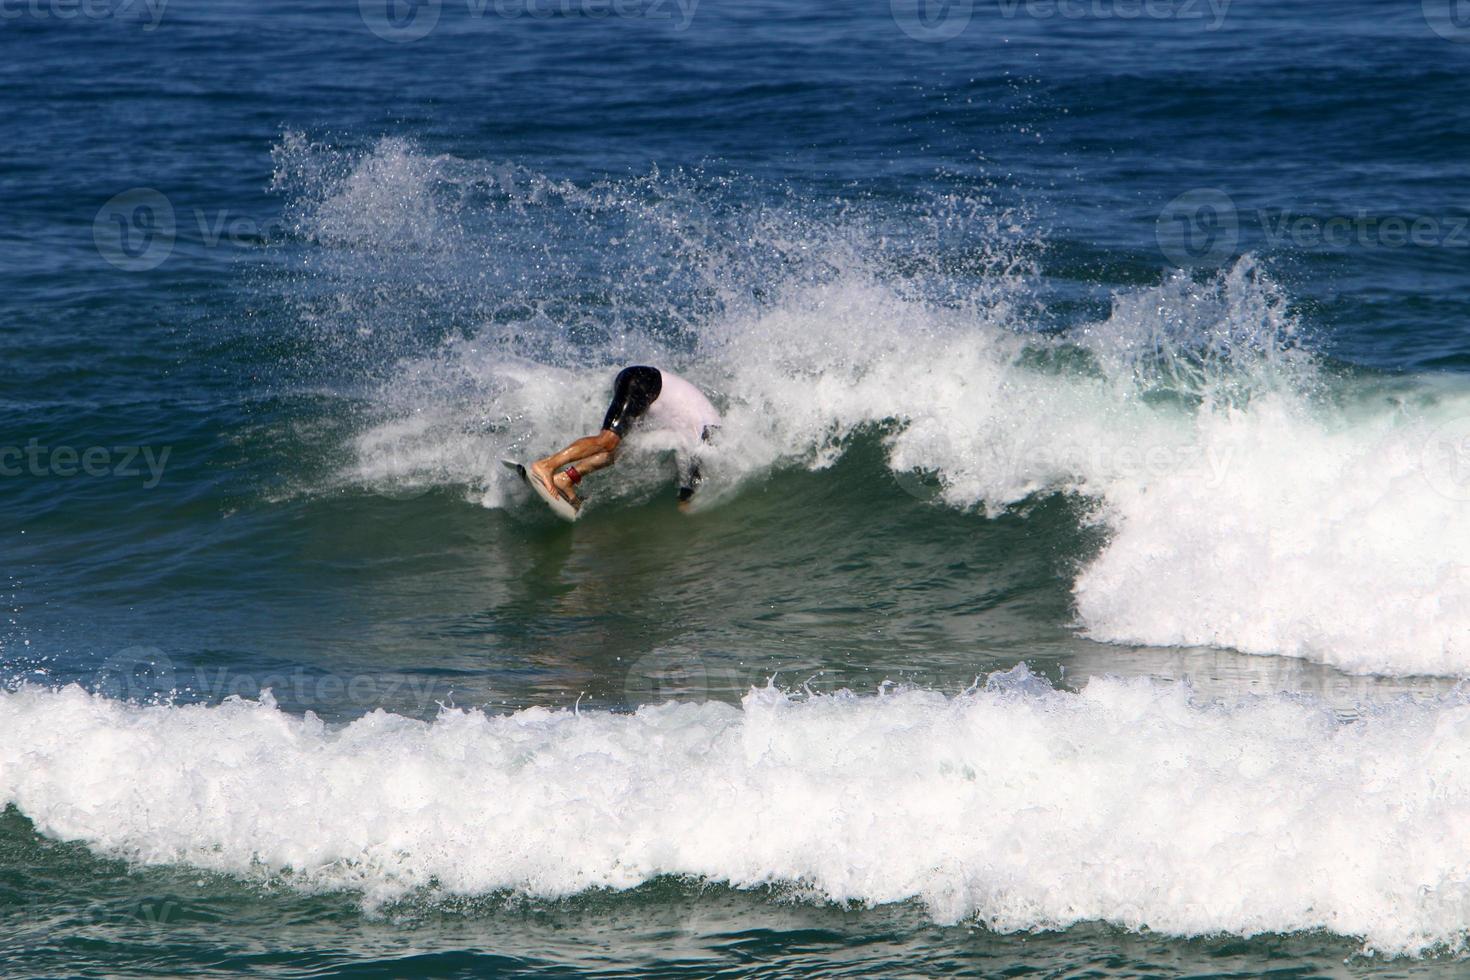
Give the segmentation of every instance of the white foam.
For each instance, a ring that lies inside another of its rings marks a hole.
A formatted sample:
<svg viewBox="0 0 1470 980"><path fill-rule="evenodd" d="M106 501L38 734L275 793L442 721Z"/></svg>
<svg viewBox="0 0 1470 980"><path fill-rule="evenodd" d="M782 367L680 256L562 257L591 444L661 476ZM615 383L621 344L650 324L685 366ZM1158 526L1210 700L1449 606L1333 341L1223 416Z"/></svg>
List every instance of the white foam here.
<svg viewBox="0 0 1470 980"><path fill-rule="evenodd" d="M1208 645L1311 658L1355 673L1470 675L1470 387L1446 377L1367 382L1329 377L1304 347L1282 291L1249 258L1211 283L1176 275L1155 287L1120 291L1107 318L1050 338L1027 331L1033 277L1008 254L1000 221L984 226L983 213L936 213L897 237L863 224L779 214L718 223L691 186L654 180L584 190L459 162L502 198L519 227L561 227L560 207L621 231L602 248L576 238L545 275L559 274L587 254L611 253L628 268L599 285L631 309L685 325L671 340L622 324L595 352L577 349L528 288L525 319L486 325L430 354L405 358L379 396L383 421L356 437L355 462L342 477L391 492L454 484L484 506L507 506L522 497L495 460L550 452L597 427L616 367L640 361L671 367L712 394L726 420L705 462L707 507L774 466L827 467L861 428L882 427L895 475L921 469L937 476L942 503L993 515L1038 493L1074 492L1092 499L1109 532L1106 545L1075 581L1078 623L1094 639L1154 645ZM456 211L422 198L423 182L444 182L446 166L387 140L328 185L310 227L358 242L368 234L349 217L393 196L429 233ZM671 491L672 471L633 453L592 489L593 508ZM954 226L984 227L991 271L970 279L947 274L923 249ZM621 294L622 281L655 274L696 279L696 305L720 298L696 318L676 300ZM890 250L899 238L912 275L896 276ZM312 156L298 148L281 156L308 170Z"/></svg>
<svg viewBox="0 0 1470 980"><path fill-rule="evenodd" d="M1107 513L1115 531L1110 544L1076 581L1077 610L1094 638L1160 645L1218 645L1261 654L1283 653L1305 657L1358 673L1467 675L1470 671L1470 515L1466 502L1441 492L1431 479L1449 470L1426 471L1425 451L1436 440L1434 419L1391 410L1350 423L1316 417L1288 399L1271 398L1255 402L1249 410L1200 417L1197 437L1215 458L1229 461L1213 486L1186 474L1160 474L1148 481L1116 481L1106 488ZM1470 400L1462 400L1464 417L1470 420Z"/></svg>
<svg viewBox="0 0 1470 980"><path fill-rule="evenodd" d="M1096 498L1111 532L1107 546L1076 580L1077 610L1090 637L1154 645L1214 645L1263 654L1291 654L1366 674L1470 674L1470 487L1454 440L1470 437L1470 390L1409 380L1399 392L1324 398L1314 363L1292 341L1293 325L1269 281L1246 262L1215 284L1196 285L1183 278L1117 300L1112 318L1078 333L1103 368L1100 377L1045 373L1020 365L1021 352L1038 344L967 314L964 327L873 286L811 291L735 334L725 350L735 374L727 387L747 404L730 413L738 436L765 425L768 445L821 466L854 426L898 419L904 427L887 441L894 471L918 468L939 472L946 502L996 511L1039 491L1076 491ZM766 464L778 453L747 453Z"/></svg>
<svg viewBox="0 0 1470 980"><path fill-rule="evenodd" d="M1298 655L1357 673L1470 675L1470 482L1463 440L1470 435L1470 389L1449 379L1415 378L1389 384L1332 385L1286 341L1291 322L1270 297L1275 290L1243 263L1220 283L1216 333L1231 340L1198 388L1205 401L1190 418L1190 443L1209 470L1165 468L1115 476L1096 483L1112 533L1108 546L1076 581L1077 609L1091 637L1157 645L1216 645L1253 653ZM1167 285L1146 303L1118 302L1105 334L1150 338L1162 333L1156 321L1198 306L1199 290L1172 295ZM1169 353L1199 346L1165 338Z"/></svg>
<svg viewBox="0 0 1470 980"><path fill-rule="evenodd" d="M742 888L785 883L833 901L875 904L920 899L940 923L975 918L999 930L1057 928L1092 920L1180 935L1328 930L1393 954L1461 947L1470 917L1470 768L1470 704L1462 697L1380 706L1345 724L1318 702L1284 696L1226 707L1197 703L1184 685L1097 678L1078 694L1055 691L1021 667L955 699L928 692L793 698L773 689L752 691L741 704L668 704L625 715L532 709L498 717L451 709L429 724L377 711L339 729L280 712L269 701L186 707L129 705L68 689L0 693L0 803L12 803L45 834L140 863L180 862L236 874L283 873L299 887L356 887L372 903L431 886L460 895L510 890L550 898L598 888L626 889L661 875L696 876Z"/></svg>
<svg viewBox="0 0 1470 980"><path fill-rule="evenodd" d="M849 437L864 426L898 425L886 441L893 472L937 472L944 503L996 513L1037 493L1072 491L1095 498L1111 533L1105 549L1080 575L1075 588L1080 622L1095 639L1158 645L1216 645L1254 653L1299 655L1355 672L1466 675L1470 668L1470 495L1458 495L1460 461L1433 451L1458 419L1470 420L1470 393L1411 381L1402 396L1343 404L1305 391L1304 368L1231 360L1184 392L1197 406L1145 399L1159 376L1138 377L1118 334L1130 328L1131 302L1086 340L1104 367L1098 376L1037 371L1021 361L1039 342L964 314L925 309L875 283L844 281L794 292L777 310L726 324L683 370L728 405L720 439L706 463L710 501L776 465L823 468L839 457ZM359 440L360 477L378 479L382 466L407 461L405 473L471 484L480 503L498 507L516 498L494 471L497 456L545 452L595 428L612 371L477 361L478 376L495 390L486 400L511 421L501 431L465 434L463 405L449 402L371 430ZM1237 329L1242 315L1223 286L1182 287L1176 283L1152 295L1153 310L1212 307L1221 330ZM596 488L603 501L658 492L661 471L625 469ZM403 454L385 451L406 427L413 449Z"/></svg>

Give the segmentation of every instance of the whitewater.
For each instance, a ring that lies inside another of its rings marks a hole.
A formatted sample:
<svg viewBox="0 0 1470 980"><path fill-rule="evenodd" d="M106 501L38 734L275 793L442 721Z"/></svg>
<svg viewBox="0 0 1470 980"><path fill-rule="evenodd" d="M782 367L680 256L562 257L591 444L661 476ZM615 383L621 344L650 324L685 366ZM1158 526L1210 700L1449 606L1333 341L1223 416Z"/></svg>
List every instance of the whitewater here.
<svg viewBox="0 0 1470 980"><path fill-rule="evenodd" d="M668 3L361 3L175 3L140 21L115 5L10 4L8 24L3 317L8 365L0 471L5 600L0 640L0 977L792 977L1445 975L1470 960L1470 270L1466 258L1470 27L1425 4L1237 4L1201 20L1179 3L1074 5L704 3L667 19ZM693 509L680 512L671 444L634 432L615 466L587 476L581 520L561 522L500 463L540 458L599 428L620 368L663 367L706 391L722 420Z"/></svg>
<svg viewBox="0 0 1470 980"><path fill-rule="evenodd" d="M597 428L612 374L625 363L665 364L708 390L727 416L718 444L708 453L702 507L717 506L780 468L830 468L861 433L880 433L893 479L936 504L991 517L1053 493L1077 497L1106 538L1099 553L1079 556L1073 589L1078 632L1097 641L1159 646L1200 646L1299 657L1355 674L1467 676L1470 657L1470 386L1454 375L1385 375L1338 365L1301 326L1288 291L1250 255L1208 279L1175 271L1157 285L1112 292L1106 317L1046 331L1034 328L1036 272L1017 240L1019 215L997 214L982 201L947 202L916 214L908 239L882 233L859 215L715 214L707 191L664 177L581 189L511 168L425 155L404 140L384 140L363 156L341 156L289 137L278 149L278 182L291 191L300 232L335 248L325 272L348 309L371 289L377 321L377 278L407 242L447 255L438 295L470 324L431 349L398 359L367 399L375 408L353 438L338 483L401 493L453 486L485 508L524 507L525 496L496 461L544 453ZM558 267L517 269L516 305L537 312L491 313L478 306L484 272L452 269L511 237L571 225L616 227L609 250L630 265L654 249L680 250L688 265L619 302L649 304L676 328L662 333L615 320L579 343L542 313ZM632 453L587 512L649 499L667 482L656 444ZM937 257L953 226L978 228L985 276L962 282ZM681 306L671 296L682 289L699 299ZM894 275L895 247L909 271Z"/></svg>
<svg viewBox="0 0 1470 980"><path fill-rule="evenodd" d="M1095 678L1076 693L1056 690L1022 665L954 698L923 690L802 697L771 687L752 690L740 703L666 704L624 714L534 708L501 716L447 707L430 723L376 711L340 728L278 710L269 697L209 706L135 705L67 689L23 688L0 696L0 803L15 805L45 835L144 865L178 863L306 888L358 890L369 909L403 898L509 892L549 899L596 889L627 890L661 876L687 876L740 888L776 888L793 900L875 904L918 901L937 922L977 921L1000 931L1057 929L1088 920L1185 936L1324 930L1362 940L1366 950L1398 954L1461 949L1470 902L1470 824L1459 817L1470 805L1470 703L1462 693L1375 706L1349 721L1308 697L1281 695L1228 704L1199 700L1185 683Z"/></svg>
<svg viewBox="0 0 1470 980"><path fill-rule="evenodd" d="M725 415L693 521L758 492L781 471L829 471L856 446L877 444L893 484L966 520L1026 519L1037 501L1061 496L1095 544L1070 556L1071 631L1101 643L1226 649L1390 677L1470 676L1470 386L1450 375L1373 372L1340 364L1302 325L1287 288L1251 255L1214 275L1164 274L1156 284L1112 290L1103 315L1038 325L1034 270L1007 238L1017 219L973 202L912 216L920 233L975 222L989 245L974 283L948 273L936 240L882 234L860 215L814 217L729 206L719 220L683 180L659 177L584 189L480 162L428 156L400 139L345 157L288 137L276 161L294 233L317 244L298 313L317 328L323 358L361 357L335 464L271 501L317 500L362 487L392 498L444 490L535 527L539 513L497 461L544 451L596 428L616 366L666 364L706 389ZM0 693L0 805L13 806L43 835L141 866L180 865L312 892L349 891L372 913L406 901L497 895L552 900L673 878L767 892L778 900L872 907L911 902L935 921L1018 933L1095 923L1185 937L1323 932L1354 939L1370 954L1462 953L1470 904L1470 704L1463 689L1345 705L1298 693L1212 700L1186 682L1095 675L1058 688L1021 665L957 695L920 687L797 694L773 682L732 703L630 704L631 714L548 705L511 711L444 706L431 721L376 710L341 724L281 709L271 695L211 704L131 703L68 686L18 685ZM605 319L558 325L553 285L564 267L494 265L508 242L569 226L607 231L612 266L677 248L689 260L666 278L609 277ZM599 482L579 532L672 491L661 445L632 443L613 480ZM454 321L430 341L410 343L394 328L421 313ZM399 295L382 284L428 256L441 260ZM486 307L486 276L513 301Z"/></svg>

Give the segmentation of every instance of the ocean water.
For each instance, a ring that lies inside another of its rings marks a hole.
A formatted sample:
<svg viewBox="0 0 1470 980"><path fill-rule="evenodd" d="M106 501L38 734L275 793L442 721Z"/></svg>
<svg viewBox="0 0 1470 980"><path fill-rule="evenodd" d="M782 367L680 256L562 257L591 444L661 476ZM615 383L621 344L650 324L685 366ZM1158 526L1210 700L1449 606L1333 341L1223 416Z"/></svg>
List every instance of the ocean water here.
<svg viewBox="0 0 1470 980"><path fill-rule="evenodd" d="M1460 975L1470 931L1470 388L1470 22L1458 3L991 0L800 3L765 0L20 0L0 6L0 344L0 513L7 613L0 629L0 977L755 977ZM549 452L597 427L618 367L665 364L706 388L726 416L696 508L677 513L670 460L650 441L583 485L591 500L578 524L558 523L498 463Z"/></svg>

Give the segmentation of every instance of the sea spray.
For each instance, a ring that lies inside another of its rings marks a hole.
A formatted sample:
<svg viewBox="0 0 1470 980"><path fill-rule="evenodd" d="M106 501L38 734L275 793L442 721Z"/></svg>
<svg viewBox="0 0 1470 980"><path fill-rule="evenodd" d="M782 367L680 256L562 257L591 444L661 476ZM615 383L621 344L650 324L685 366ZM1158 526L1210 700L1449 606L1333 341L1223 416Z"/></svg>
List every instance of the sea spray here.
<svg viewBox="0 0 1470 980"><path fill-rule="evenodd" d="M1040 495L1076 495L1107 533L1100 552L1077 555L1075 622L1093 639L1155 645L1203 645L1305 657L1352 672L1470 674L1470 606L1462 560L1470 551L1469 386L1455 379L1410 376L1394 382L1325 367L1278 281L1250 255L1211 278L1172 273L1155 285L1115 291L1106 317L1036 329L1039 235L1026 232L1027 217L991 207L982 191L867 214L860 199L821 209L749 205L750 188L731 178L660 174L581 186L506 166L426 155L401 139L348 155L288 137L278 151L278 183L291 197L301 233L324 246L303 297L314 332L366 331L356 355L384 346L357 395L361 412L336 481L395 494L450 486L485 507L519 506L525 497L496 461L548 452L597 427L614 370L637 360L671 366L708 390L727 419L707 458L703 506L718 506L777 468L829 468L862 433L880 433L893 477L927 501L991 518ZM666 491L669 475L660 455L631 443L614 479L601 479L593 508L616 508ZM598 303L567 302L565 281L590 275L603 286ZM434 257L419 280L397 282L407 252Z"/></svg>

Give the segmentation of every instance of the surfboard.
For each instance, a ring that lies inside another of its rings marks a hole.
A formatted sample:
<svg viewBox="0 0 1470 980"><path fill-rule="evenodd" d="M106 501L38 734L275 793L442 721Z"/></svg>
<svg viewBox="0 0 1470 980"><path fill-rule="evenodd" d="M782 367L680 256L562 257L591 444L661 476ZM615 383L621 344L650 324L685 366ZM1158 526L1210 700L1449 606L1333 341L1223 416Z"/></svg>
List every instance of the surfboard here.
<svg viewBox="0 0 1470 980"><path fill-rule="evenodd" d="M576 521L579 515L579 509L560 495L549 492L541 482L533 477L526 466L514 460L502 459L502 464L515 471L527 486L542 499L557 516L567 521Z"/></svg>

